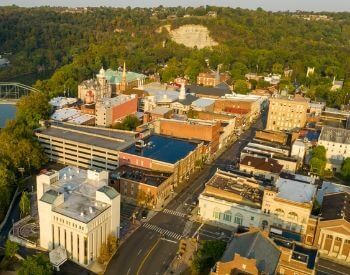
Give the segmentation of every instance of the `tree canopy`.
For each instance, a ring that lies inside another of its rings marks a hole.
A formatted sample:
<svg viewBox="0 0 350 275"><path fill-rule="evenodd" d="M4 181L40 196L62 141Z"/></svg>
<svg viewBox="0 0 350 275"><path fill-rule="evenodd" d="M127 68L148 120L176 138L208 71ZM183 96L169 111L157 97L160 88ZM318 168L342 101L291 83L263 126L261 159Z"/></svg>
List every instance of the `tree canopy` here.
<svg viewBox="0 0 350 275"><path fill-rule="evenodd" d="M45 256L47 255L41 253L36 255L27 257L26 259L21 262L21 267L18 272L19 275L50 275L53 273L52 270L52 266L49 260L48 256Z"/></svg>
<svg viewBox="0 0 350 275"><path fill-rule="evenodd" d="M344 179L348 181L350 181L350 158L346 158L343 162L341 168L341 174Z"/></svg>
<svg viewBox="0 0 350 275"><path fill-rule="evenodd" d="M307 20L299 13L236 9L225 7L206 6L195 8L191 7L155 8L90 8L85 12L67 13L64 8L52 8L46 7L36 8L0 7L0 17L8 19L0 21L0 52L12 52L10 68L0 71L0 80L11 76L16 72L49 69L55 70L51 78L37 82L34 86L52 96L62 94L65 88L77 93L77 86L82 80L91 78L102 66L116 69L126 61L128 70L149 74L158 73L163 81L171 81L178 76L187 76L192 84L200 71L215 69L221 63L221 70L230 72L233 80L243 80L246 73L251 72L260 74L277 73L290 82L281 84L288 91L302 85L312 99L325 100L329 106L338 107L349 100L350 89L346 75L350 68L350 13L328 13L330 21L319 21ZM188 48L172 41L168 31L155 32L162 26L168 24L173 29L186 24L200 24L208 28L211 36L219 44L211 49ZM329 92L333 78L345 80L344 88L338 91ZM315 68L314 74L306 77L307 67ZM216 19L205 15L214 10L217 14ZM166 19L170 15L177 15L175 19ZM289 71L291 75L284 76L285 69ZM258 83L264 87L267 83Z"/></svg>
<svg viewBox="0 0 350 275"><path fill-rule="evenodd" d="M326 154L326 150L324 146L316 146L316 147L312 149L311 156L310 164L311 168L311 171L322 177L324 176L324 173L327 161Z"/></svg>

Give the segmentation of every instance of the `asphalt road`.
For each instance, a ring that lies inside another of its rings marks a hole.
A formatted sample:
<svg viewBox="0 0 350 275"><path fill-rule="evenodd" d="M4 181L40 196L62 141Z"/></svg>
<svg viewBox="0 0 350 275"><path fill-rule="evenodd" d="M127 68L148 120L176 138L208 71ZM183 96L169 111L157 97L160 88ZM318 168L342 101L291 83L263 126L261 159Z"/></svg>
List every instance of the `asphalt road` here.
<svg viewBox="0 0 350 275"><path fill-rule="evenodd" d="M201 231L203 235L213 239L219 234L216 227L204 226L195 222L190 222L184 214L190 206L191 202L195 200L203 190L205 184L218 168L223 169L239 157L241 151L250 140L252 140L257 129L263 129L266 117L262 116L264 120L260 119L241 135L237 141L233 144L216 159L210 165L206 165L199 175L190 180L188 187L183 190L167 205L166 209L152 217L149 221L138 229L123 243L109 263L105 274L132 275L151 275L164 274L178 250L178 242L181 237L185 235L192 236L192 233Z"/></svg>

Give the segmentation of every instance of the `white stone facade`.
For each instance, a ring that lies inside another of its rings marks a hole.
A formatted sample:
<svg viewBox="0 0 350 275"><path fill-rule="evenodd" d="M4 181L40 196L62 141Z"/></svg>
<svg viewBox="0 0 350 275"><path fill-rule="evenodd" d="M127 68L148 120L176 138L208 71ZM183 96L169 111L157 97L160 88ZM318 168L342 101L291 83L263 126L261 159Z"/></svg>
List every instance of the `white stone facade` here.
<svg viewBox="0 0 350 275"><path fill-rule="evenodd" d="M261 211L261 209L251 207L232 202L211 196L207 196L204 194L199 195L199 215L202 221L214 224L220 226L231 228L236 228L239 226L249 227L266 228L270 224L270 220L269 216Z"/></svg>
<svg viewBox="0 0 350 275"><path fill-rule="evenodd" d="M102 244L107 242L107 237L112 234L119 238L120 220L120 195L112 188L107 186L108 180L108 171L99 172L82 170L75 167L67 167L59 171L51 171L37 176L37 188L38 208L40 228L40 246L45 249L50 250L57 248L59 246L65 248L70 259L82 265L87 265L96 260L100 253L100 248Z"/></svg>

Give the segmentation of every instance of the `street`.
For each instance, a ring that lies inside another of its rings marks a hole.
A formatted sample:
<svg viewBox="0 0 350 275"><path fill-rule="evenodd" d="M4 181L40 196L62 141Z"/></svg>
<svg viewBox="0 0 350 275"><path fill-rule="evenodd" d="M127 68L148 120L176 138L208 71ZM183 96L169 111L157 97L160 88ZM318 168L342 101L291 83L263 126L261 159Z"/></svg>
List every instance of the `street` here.
<svg viewBox="0 0 350 275"><path fill-rule="evenodd" d="M164 210L154 215L149 221L145 223L138 229L124 242L110 261L105 274L115 274L126 275L141 274L145 275L164 274L178 251L178 242L181 237L192 237L195 232L207 239L214 239L221 235L217 231L217 227L203 226L197 222L189 221L186 214L191 202L198 197L204 188L204 184L210 179L217 169L223 169L234 160L240 156L240 152L253 137L257 129L263 129L263 121L265 118L263 115L263 119L259 119L255 124L241 135L238 140L234 143L216 159L210 164L205 166L201 172L197 177L190 181L187 187L175 196L175 198L168 204ZM221 232L225 233L223 229Z"/></svg>

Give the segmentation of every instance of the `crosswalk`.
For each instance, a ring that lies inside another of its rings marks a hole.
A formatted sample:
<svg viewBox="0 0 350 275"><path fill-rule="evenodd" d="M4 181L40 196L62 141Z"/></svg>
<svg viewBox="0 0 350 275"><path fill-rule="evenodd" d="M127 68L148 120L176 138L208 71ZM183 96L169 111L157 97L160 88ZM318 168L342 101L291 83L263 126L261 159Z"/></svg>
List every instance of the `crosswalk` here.
<svg viewBox="0 0 350 275"><path fill-rule="evenodd" d="M185 215L187 214L173 210L168 209L164 209L163 212L167 214L173 215L181 217L183 217L183 218L187 216Z"/></svg>
<svg viewBox="0 0 350 275"><path fill-rule="evenodd" d="M183 233L182 235L186 237L188 237L191 231L193 223L192 221L186 221L186 222Z"/></svg>
<svg viewBox="0 0 350 275"><path fill-rule="evenodd" d="M180 234L170 231L166 229L161 228L155 225L147 223L144 223L143 226L144 227L151 230L155 231L170 238L177 239L175 240L179 240L183 237Z"/></svg>

